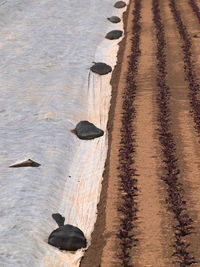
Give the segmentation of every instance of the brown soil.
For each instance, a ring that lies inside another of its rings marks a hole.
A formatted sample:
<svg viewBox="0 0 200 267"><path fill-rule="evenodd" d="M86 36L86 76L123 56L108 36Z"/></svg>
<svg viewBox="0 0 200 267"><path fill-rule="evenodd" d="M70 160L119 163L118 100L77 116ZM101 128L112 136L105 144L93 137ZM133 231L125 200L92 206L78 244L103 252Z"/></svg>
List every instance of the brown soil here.
<svg viewBox="0 0 200 267"><path fill-rule="evenodd" d="M188 94L189 93L188 84L185 80L183 61L183 55L181 49L182 44L177 32L176 27L169 9L168 5L165 3L162 8L164 17L169 19L165 22L168 26L165 31L167 42L168 76L168 84L171 89L171 97L170 110L173 112L172 117L172 127L175 139L179 165L181 182L184 186L185 198L190 216L193 219L194 233L186 238L190 241L190 250L196 259L200 260L200 249L199 245L200 235L200 159L200 150L199 139L195 130L194 129L194 123L192 118L189 113L190 109L190 106ZM192 37L199 27L198 21L194 15L187 1L177 1L179 10L181 11L181 17ZM196 60L195 71L200 71L199 64L197 61L200 52L200 48L197 44L197 40L192 38L193 52L194 60Z"/></svg>
<svg viewBox="0 0 200 267"><path fill-rule="evenodd" d="M157 118L159 111L156 96L158 92L157 81L156 34L152 11L152 1L142 0L140 48L141 52L138 63L137 86L135 101L136 117L133 122L136 145L136 150L134 156L134 166L137 170L137 186L139 190L136 200L138 205L137 218L133 231L138 240L137 245L131 248L131 266L138 267L186 266L174 262L174 230L174 215L168 210L166 202L167 194L167 186L161 178L164 172L163 167L163 158L157 130L158 126ZM171 130L175 143L176 149L177 165L180 171L178 178L183 190L183 196L186 203L187 214L192 218L193 233L185 237L186 242L191 244L187 251L199 262L200 256L200 248L199 244L200 234L200 139L195 129L195 125L190 112L191 108L188 94L189 92L188 83L185 79L182 44L175 21L169 7L169 1L160 1L160 9L162 21L164 28L166 42L167 84L170 90L169 108L170 112ZM81 263L81 267L114 267L123 266L115 255L119 249L119 241L116 236L120 228L120 216L118 209L122 196L119 187L119 160L118 156L120 144L120 135L123 94L126 83L126 75L128 68L128 57L131 52L131 35L134 1L130 1L130 5L124 17L125 37L120 46L117 65L112 75L112 96L108 127L109 137L109 149L105 169L101 197L98 206L98 216L92 236L92 241ZM187 0L178 0L176 3L184 23L191 37L195 34L200 34L200 24ZM200 38L192 38L192 54L196 75L200 74L199 64L200 60ZM200 266L200 263L194 263L190 266Z"/></svg>
<svg viewBox="0 0 200 267"><path fill-rule="evenodd" d="M157 122L157 113L158 113L156 101L156 69L155 44L154 27L152 19L151 1L146 1L143 5L141 16L141 23L142 29L140 45L141 53L138 69L137 84L137 93L135 101L136 113L135 127L137 145L135 159L135 166L139 175L138 180L138 184L139 192L137 200L138 206L138 213L137 211L138 221L137 230L139 242L137 246L133 251L132 263L135 266L171 266L170 256L172 252L170 249L170 241L173 237L170 229L168 225L170 218L166 213L166 209L163 205L166 195L164 185L160 182L161 171L158 169L161 164L161 156L158 137L155 131L158 127Z"/></svg>

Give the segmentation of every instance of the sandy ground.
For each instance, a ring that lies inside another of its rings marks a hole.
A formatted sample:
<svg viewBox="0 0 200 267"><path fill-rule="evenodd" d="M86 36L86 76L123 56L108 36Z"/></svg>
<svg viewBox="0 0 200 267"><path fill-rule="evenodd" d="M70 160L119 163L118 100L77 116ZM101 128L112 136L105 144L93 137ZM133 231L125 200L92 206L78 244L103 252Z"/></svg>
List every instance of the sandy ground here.
<svg viewBox="0 0 200 267"><path fill-rule="evenodd" d="M138 61L137 88L134 104L136 111L136 118L133 122L136 142L136 150L134 156L134 166L137 170L138 176L138 182L137 186L139 191L136 200L138 205L137 218L135 224L134 233L138 240L137 245L131 248L131 255L130 266L138 267L187 266L177 262L174 247L174 216L168 209L166 202L167 194L167 186L161 178L164 173L162 153L157 130L158 126L157 117L159 110L156 102L157 88L156 32L153 20L152 1L142 0L142 4L140 24L141 25L140 46L141 54ZM183 190L183 197L186 202L186 209L187 213L193 221L192 225L193 229L191 234L182 239L191 245L187 249L190 256L194 257L197 262L190 266L200 266L200 249L199 245L200 235L200 141L199 133L195 129L195 123L190 113L189 88L185 77L182 45L183 41L180 37L176 24L169 6L169 1L158 1L160 5L160 13L164 27L166 45L165 49L167 70L167 85L170 91L169 107L170 113L170 130L175 142L177 165L180 172L178 178ZM118 152L120 145L120 136L122 105L122 96L126 83L125 79L127 71L130 52L131 34L134 5L134 1L130 1L130 5L124 17L126 35L120 46L118 57L118 63L113 74L112 81L113 91L108 125L109 135L109 150L105 168L103 186L100 202L98 206L98 217L92 237L92 242L81 263L81 267L112 267L123 266L116 254L119 249L119 241L116 236L120 226L120 216L118 209L121 199L121 192L119 188L119 172L117 168L119 165ZM187 0L177 0L176 5L180 12L182 20L190 35L192 44L192 58L194 62L193 68L198 77L200 73L200 38L193 38L193 34L200 34L200 23ZM194 1L199 6L199 1Z"/></svg>

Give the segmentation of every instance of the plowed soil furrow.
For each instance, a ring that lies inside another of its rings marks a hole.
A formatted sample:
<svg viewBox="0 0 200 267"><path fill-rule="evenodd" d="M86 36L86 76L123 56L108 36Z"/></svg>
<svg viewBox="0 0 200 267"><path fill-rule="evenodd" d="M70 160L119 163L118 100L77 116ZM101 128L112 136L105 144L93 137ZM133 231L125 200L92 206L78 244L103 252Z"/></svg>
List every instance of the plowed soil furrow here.
<svg viewBox="0 0 200 267"><path fill-rule="evenodd" d="M156 101L157 85L156 76L157 72L156 55L156 38L152 15L152 5L151 1L143 1L141 16L141 32L140 45L141 55L139 59L137 80L137 88L136 97L134 103L136 117L133 122L135 131L136 148L134 158L138 175L138 180L137 185L139 190L137 200L138 207L137 216L137 227L136 229L138 241L137 246L132 251L132 266L172 266L171 256L174 251L170 247L173 236L171 227L169 226L171 217L167 214L166 209L163 205L166 195L164 184L160 179L161 173L158 168L161 166L161 162L159 140L155 130L158 127L157 122L157 113L159 112Z"/></svg>
<svg viewBox="0 0 200 267"><path fill-rule="evenodd" d="M166 44L167 66L167 83L171 89L170 106L169 104L170 110L174 112L171 118L172 126L171 126L176 145L176 152L178 159L178 164L180 171L179 179L183 185L184 192L184 198L187 203L187 211L193 222L193 232L195 233L185 237L190 245L188 251L193 254L196 260L199 260L200 251L199 250L198 241L200 237L199 233L200 225L200 220L199 216L200 212L199 207L199 184L200 186L199 177L200 155L199 151L200 147L198 141L198 137L194 127L194 121L189 112L191 108L188 93L189 95L188 83L185 79L183 55L183 52L181 48L182 42L173 19L168 3L164 2L160 5L162 6L161 11L164 24L169 26L165 27ZM187 15L192 14L191 10L187 9Z"/></svg>

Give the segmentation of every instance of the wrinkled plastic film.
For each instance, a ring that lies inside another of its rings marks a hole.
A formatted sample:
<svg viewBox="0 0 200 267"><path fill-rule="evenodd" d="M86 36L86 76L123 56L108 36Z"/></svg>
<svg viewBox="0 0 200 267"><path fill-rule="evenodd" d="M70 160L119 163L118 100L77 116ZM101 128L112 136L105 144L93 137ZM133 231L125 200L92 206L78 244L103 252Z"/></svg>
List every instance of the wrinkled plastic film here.
<svg viewBox="0 0 200 267"><path fill-rule="evenodd" d="M112 41L104 39L107 32L114 29L123 30L122 22L114 25L105 18L115 15L121 17L126 8L118 10L113 7L115 1L69 1L13 1L0 5L0 53L1 63L0 88L1 92L0 105L0 144L1 148L0 157L0 213L1 217L0 232L0 263L4 266L78 266L84 250L80 250L74 253L61 251L47 244L48 236L57 226L50 214L60 212L65 218L65 223L70 223L80 228L84 233L89 243L96 219L97 204L100 196L102 177L107 151L107 137L106 128L110 103L111 91L110 81L111 73L104 76L100 76L89 71L92 61L103 62L114 67L118 48L118 43L121 39ZM81 120L88 120L105 131L104 136L90 141L81 140L69 131ZM7 168L12 164L30 158L41 164L39 168Z"/></svg>

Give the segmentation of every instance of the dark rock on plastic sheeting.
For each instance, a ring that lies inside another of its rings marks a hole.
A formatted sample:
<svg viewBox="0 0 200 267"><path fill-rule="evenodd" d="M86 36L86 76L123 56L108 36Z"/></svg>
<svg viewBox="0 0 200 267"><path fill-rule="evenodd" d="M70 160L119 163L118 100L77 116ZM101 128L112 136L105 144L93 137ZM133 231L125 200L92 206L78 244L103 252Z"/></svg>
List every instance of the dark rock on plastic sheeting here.
<svg viewBox="0 0 200 267"><path fill-rule="evenodd" d="M62 250L73 251L75 251L81 248L85 248L87 246L87 242L85 237L83 233L79 228L69 224L64 225L64 222L65 218L63 217L58 213L56 214L52 214L53 219L56 221L59 226L59 228L58 228L51 233L48 239L48 243L51 245L56 247Z"/></svg>
<svg viewBox="0 0 200 267"><path fill-rule="evenodd" d="M112 68L108 65L104 63L99 62L95 63L97 62L92 62L95 64L89 69L95 73L102 75L104 75L112 71Z"/></svg>
<svg viewBox="0 0 200 267"><path fill-rule="evenodd" d="M104 132L104 131L98 128L93 124L87 121L80 121L76 126L75 131L76 135L81 139L86 140L88 140L96 138L103 136Z"/></svg>
<svg viewBox="0 0 200 267"><path fill-rule="evenodd" d="M126 3L123 1L119 1L115 3L114 7L117 8L122 8L126 6Z"/></svg>
<svg viewBox="0 0 200 267"><path fill-rule="evenodd" d="M108 33L107 34L105 37L106 39L113 40L118 39L122 36L123 32L120 30L113 30Z"/></svg>
<svg viewBox="0 0 200 267"><path fill-rule="evenodd" d="M111 16L113 17L107 18L110 22L114 23L118 23L122 20L120 18L116 16Z"/></svg>
<svg viewBox="0 0 200 267"><path fill-rule="evenodd" d="M30 159L27 160L19 163L18 163L8 166L14 168L21 167L40 167L38 166L42 165Z"/></svg>

